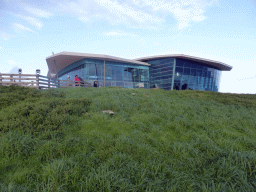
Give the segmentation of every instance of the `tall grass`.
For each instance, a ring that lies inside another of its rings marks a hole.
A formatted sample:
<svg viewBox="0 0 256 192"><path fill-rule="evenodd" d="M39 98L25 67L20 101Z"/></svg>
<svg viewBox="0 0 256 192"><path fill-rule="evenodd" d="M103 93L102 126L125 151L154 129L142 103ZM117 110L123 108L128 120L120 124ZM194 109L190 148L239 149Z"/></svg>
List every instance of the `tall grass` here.
<svg viewBox="0 0 256 192"><path fill-rule="evenodd" d="M256 158L255 147L256 125L255 121L256 111L256 95L241 95L194 91L173 91L137 89L133 90L109 87L97 89L91 88L75 88L38 91L31 88L11 87L0 87L0 191L256 191ZM115 112L114 116L102 113L103 110L111 110Z"/></svg>

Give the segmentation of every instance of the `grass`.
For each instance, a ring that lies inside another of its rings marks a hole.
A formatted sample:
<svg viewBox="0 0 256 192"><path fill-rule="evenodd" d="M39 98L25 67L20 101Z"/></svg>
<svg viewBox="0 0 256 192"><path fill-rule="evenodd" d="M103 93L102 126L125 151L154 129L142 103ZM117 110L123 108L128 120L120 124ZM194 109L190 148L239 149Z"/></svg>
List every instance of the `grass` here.
<svg viewBox="0 0 256 192"><path fill-rule="evenodd" d="M93 88L80 88L56 89L40 91L34 89L10 86L6 87L0 86L0 191L256 191L256 121L256 95L243 95L196 91L175 91L113 88L111 87L97 89ZM115 112L114 116L102 113L103 110L111 110Z"/></svg>

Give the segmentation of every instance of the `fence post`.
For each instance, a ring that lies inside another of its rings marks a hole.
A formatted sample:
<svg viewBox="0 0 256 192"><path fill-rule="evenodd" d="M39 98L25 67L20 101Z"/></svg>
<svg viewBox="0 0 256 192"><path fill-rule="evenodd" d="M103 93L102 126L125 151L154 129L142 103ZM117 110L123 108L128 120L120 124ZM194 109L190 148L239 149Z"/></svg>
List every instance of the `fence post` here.
<svg viewBox="0 0 256 192"><path fill-rule="evenodd" d="M13 75L10 75L10 85L12 85L13 79Z"/></svg>
<svg viewBox="0 0 256 192"><path fill-rule="evenodd" d="M50 87L50 78L48 78L48 90Z"/></svg>
<svg viewBox="0 0 256 192"><path fill-rule="evenodd" d="M54 79L50 79L51 83L52 83L51 86L53 88L57 88L56 85L56 81Z"/></svg>
<svg viewBox="0 0 256 192"><path fill-rule="evenodd" d="M0 72L0 82L2 82L2 74ZM1 86L3 84L1 83L0 83Z"/></svg>
<svg viewBox="0 0 256 192"><path fill-rule="evenodd" d="M40 89L39 82L39 75L37 73L36 78L36 83L37 89Z"/></svg>

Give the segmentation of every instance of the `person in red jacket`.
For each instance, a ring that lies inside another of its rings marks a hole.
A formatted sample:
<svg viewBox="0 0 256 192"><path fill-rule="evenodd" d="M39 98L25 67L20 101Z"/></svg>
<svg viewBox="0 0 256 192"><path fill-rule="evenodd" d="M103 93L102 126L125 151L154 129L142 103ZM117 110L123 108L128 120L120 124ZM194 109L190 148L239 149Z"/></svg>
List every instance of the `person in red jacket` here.
<svg viewBox="0 0 256 192"><path fill-rule="evenodd" d="M78 76L79 75L75 75L74 82L75 80L75 86L79 86L80 80Z"/></svg>

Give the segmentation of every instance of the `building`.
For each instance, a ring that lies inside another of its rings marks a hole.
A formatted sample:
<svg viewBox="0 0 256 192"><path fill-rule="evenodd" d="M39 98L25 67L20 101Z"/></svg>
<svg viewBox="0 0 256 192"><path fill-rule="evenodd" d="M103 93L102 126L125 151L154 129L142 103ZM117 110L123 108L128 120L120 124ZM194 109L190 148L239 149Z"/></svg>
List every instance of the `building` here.
<svg viewBox="0 0 256 192"><path fill-rule="evenodd" d="M226 64L220 62L184 55L166 55L147 57L135 59L127 59L105 55L81 53L62 52L46 58L49 70L47 75L63 80L74 79L75 75L77 75L86 82L93 84L94 81L97 81L100 87L115 86L126 88L162 88L168 90L176 89L177 90L182 90L186 89L197 90L218 91L220 82L221 71L229 71L233 68Z"/></svg>

